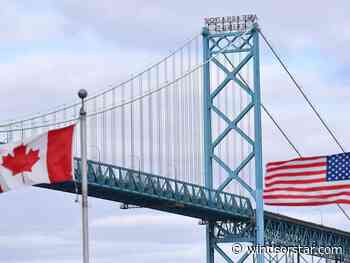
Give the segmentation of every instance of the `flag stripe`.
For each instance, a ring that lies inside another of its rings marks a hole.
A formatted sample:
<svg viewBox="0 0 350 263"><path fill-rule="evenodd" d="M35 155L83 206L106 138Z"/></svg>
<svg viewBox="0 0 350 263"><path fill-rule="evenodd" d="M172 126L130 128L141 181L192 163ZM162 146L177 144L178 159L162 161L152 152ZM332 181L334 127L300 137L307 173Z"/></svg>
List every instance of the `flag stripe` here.
<svg viewBox="0 0 350 263"><path fill-rule="evenodd" d="M315 157L306 157L296 158L289 160L286 161L272 162L267 163L267 166L279 165L287 163L292 163L290 162L296 161L300 162L301 161L316 160L321 158L325 158L325 156L317 156Z"/></svg>
<svg viewBox="0 0 350 263"><path fill-rule="evenodd" d="M271 168L267 168L267 172L270 172L278 170L284 170L300 168L317 167L323 167L327 165L327 163L325 162L317 162L315 163L307 164L291 165L287 165L276 167Z"/></svg>
<svg viewBox="0 0 350 263"><path fill-rule="evenodd" d="M272 203L272 202L277 203L281 203L285 202L292 203L304 203L315 202L330 201L334 201L339 199L348 200L350 201L350 196L344 196L345 195L338 197L339 196L324 198L317 198L319 197L313 198L295 199L289 199L283 198L277 199L279 198L273 199L268 199L265 201Z"/></svg>
<svg viewBox="0 0 350 263"><path fill-rule="evenodd" d="M280 164L274 164L268 163L266 166L267 168L278 167L282 166L286 164L290 165L299 164L299 165L315 163L320 162L326 162L326 158L324 157L317 157L316 159L306 160L295 160L288 162L284 162Z"/></svg>
<svg viewBox="0 0 350 263"><path fill-rule="evenodd" d="M325 170L327 169L327 166L322 166L318 167L314 167L302 168L297 168L285 170L278 170L266 173L267 176L278 174L288 173L291 172L295 173L308 172L312 171L310 172Z"/></svg>
<svg viewBox="0 0 350 263"><path fill-rule="evenodd" d="M73 137L74 125L72 125L67 127L55 130L50 131L48 132L47 153L47 167L49 178L51 183L55 183L67 181L71 181L73 179L72 172L72 151Z"/></svg>
<svg viewBox="0 0 350 263"><path fill-rule="evenodd" d="M330 182L326 181L324 182L308 184L304 184L294 185L280 183L267 188L266 186L265 191L269 191L270 189L281 188L287 188L292 187L300 189L308 192L313 191L324 190L321 188L326 187L327 190L341 189L344 185L350 185L349 182L343 181L336 181Z"/></svg>
<svg viewBox="0 0 350 263"><path fill-rule="evenodd" d="M292 191L285 192L287 191L278 191L268 192L264 192L264 196L284 195L287 195L291 197L292 198L295 196L302 195L313 196L331 194L335 194L344 191L349 192L350 188L348 189L342 189L326 190L314 191L310 192Z"/></svg>
<svg viewBox="0 0 350 263"><path fill-rule="evenodd" d="M266 189L265 188L264 192L286 191L303 192L310 192L326 190L332 190L349 189L350 191L350 184L338 185L326 185L315 187L278 187Z"/></svg>
<svg viewBox="0 0 350 263"><path fill-rule="evenodd" d="M308 202L291 203L285 202L279 202L281 203L275 202L265 202L266 205L283 206L316 206L332 204L350 204L350 200L338 199L339 200L331 201L326 201Z"/></svg>
<svg viewBox="0 0 350 263"><path fill-rule="evenodd" d="M306 184L319 183L326 182L326 179L324 178L316 178L318 179L301 180L289 180L282 181L284 180L275 181L271 183L266 183L266 185L264 186L268 187L276 185L284 184L288 185L301 184Z"/></svg>
<svg viewBox="0 0 350 263"><path fill-rule="evenodd" d="M283 184L284 184L289 181L301 181L310 180L323 179L325 182L325 175L323 174L319 174L321 175L314 175L300 176L296 177L292 176L287 177L275 178L269 180L265 180L265 185L268 184L277 183L275 182L280 182Z"/></svg>
<svg viewBox="0 0 350 263"><path fill-rule="evenodd" d="M315 170L317 171L312 171L298 172L280 173L278 173L266 176L265 179L266 180L270 180L276 178L290 177L307 176L322 175L326 174L326 170Z"/></svg>
<svg viewBox="0 0 350 263"><path fill-rule="evenodd" d="M311 199L320 198L318 199L327 198L341 196L350 196L350 192L346 192L342 191L344 192L339 192L331 194L327 194L309 195L304 194L294 195L288 195L284 194L274 195L264 195L264 199L271 199L269 200L277 199L281 199L285 198L286 200L289 199Z"/></svg>

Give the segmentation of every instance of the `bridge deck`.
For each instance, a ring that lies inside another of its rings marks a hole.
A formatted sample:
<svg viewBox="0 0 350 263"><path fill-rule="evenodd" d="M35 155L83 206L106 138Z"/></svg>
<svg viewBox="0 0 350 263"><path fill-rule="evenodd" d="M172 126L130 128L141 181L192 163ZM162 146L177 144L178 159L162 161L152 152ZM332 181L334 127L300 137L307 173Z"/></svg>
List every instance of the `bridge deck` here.
<svg viewBox="0 0 350 263"><path fill-rule="evenodd" d="M223 220L232 218L236 218L248 220L254 214L249 199L244 197L228 193L218 191L201 186L146 173L116 166L98 163L93 161L88 161L88 168L89 195L95 197L108 200L122 202L139 206L151 208L164 211L207 220ZM42 187L74 193L78 190L80 192L80 183L69 182L55 185L39 185ZM77 181L80 182L81 174L79 160L75 158L75 176Z"/></svg>
<svg viewBox="0 0 350 263"><path fill-rule="evenodd" d="M89 161L88 166L89 195L97 198L126 203L206 220L220 221L220 233L217 238L219 242L231 242L245 240L251 242L255 241L254 216L254 211L248 198L235 195L176 180L116 166ZM265 211L265 239L267 243L286 246L340 246L344 248L344 262L350 262L350 233L316 224ZM80 183L81 175L79 159L75 159L75 175L77 182L70 182L53 185L37 185L40 187L74 193L78 190L80 194Z"/></svg>

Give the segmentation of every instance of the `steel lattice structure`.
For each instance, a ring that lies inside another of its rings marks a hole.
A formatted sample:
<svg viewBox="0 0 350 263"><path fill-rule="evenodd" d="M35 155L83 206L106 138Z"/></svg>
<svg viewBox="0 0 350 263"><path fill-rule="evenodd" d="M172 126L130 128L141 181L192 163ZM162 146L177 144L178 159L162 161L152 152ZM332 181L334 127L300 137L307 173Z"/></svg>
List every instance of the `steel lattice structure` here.
<svg viewBox="0 0 350 263"><path fill-rule="evenodd" d="M93 161L88 161L89 195L97 198L126 203L172 213L201 219L205 221L215 221L214 229L215 243L249 242L254 243L256 239L255 214L248 198L246 198L196 185L160 176ZM265 211L265 243L272 246L339 246L343 248L343 255L322 255L323 258L336 260L340 262L350 262L350 234L339 230ZM80 184L81 172L80 159L75 159L74 165L75 176L78 181L51 185L37 185L40 187L73 193L81 193ZM266 255L266 262L280 262L289 255ZM252 255L246 254L241 257L242 262ZM223 253L217 244L216 249ZM233 262L228 257L227 262ZM321 256L316 254L313 256Z"/></svg>
<svg viewBox="0 0 350 263"><path fill-rule="evenodd" d="M264 245L264 229L262 190L263 188L261 118L259 58L259 37L257 25L254 25L251 29L246 32L233 32L215 33L209 32L208 28L203 28L203 45L204 61L209 61L222 70L226 75L223 81L217 86L212 87L210 81L210 63L205 64L204 69L204 93L204 129L205 185L210 188L213 188L213 179L216 175L213 172L213 164L216 163L222 167L227 173L227 177L217 188L220 192L233 181L239 184L249 193L256 203L256 239L254 243L258 245ZM237 132L250 145L251 149L249 153L239 162L234 167L230 167L221 156L215 153L216 148L230 132ZM224 113L215 103L215 98L226 89L230 88L228 84L231 81L236 84L235 89L242 89L249 97L249 103L235 116L231 118ZM216 243L215 230L216 222L209 222L207 229L207 263L213 263L215 249L226 261L230 262L229 256L220 249ZM249 162L253 162L253 158L255 163L255 187L253 187L240 176L240 172ZM254 137L247 134L239 125L251 110L254 111ZM254 82L252 87L242 78L240 72L252 59L253 61ZM226 123L226 128L213 139L212 122L213 114L215 114ZM238 53L244 55L237 65L225 54ZM229 62L228 66L216 59L219 55L223 55L225 59ZM258 262L264 262L261 253L258 257Z"/></svg>

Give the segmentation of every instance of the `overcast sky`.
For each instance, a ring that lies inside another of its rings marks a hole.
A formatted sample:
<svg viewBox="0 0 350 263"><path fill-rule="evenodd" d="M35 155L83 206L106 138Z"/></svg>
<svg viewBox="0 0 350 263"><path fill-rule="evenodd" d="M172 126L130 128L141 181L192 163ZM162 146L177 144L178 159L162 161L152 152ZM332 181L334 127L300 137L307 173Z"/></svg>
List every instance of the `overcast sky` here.
<svg viewBox="0 0 350 263"><path fill-rule="evenodd" d="M205 16L220 16L253 13L258 15L261 28L281 54L335 132L346 149L350 149L349 132L350 79L349 72L350 53L348 49L350 40L348 1L206 1L135 1L90 0L32 1L0 0L0 99L0 120L5 120L51 108L74 100L78 89L84 87L92 93L102 90L166 55L200 30ZM102 200L91 199L91 246L92 262L104 263L125 262L183 262L204 262L204 229L196 220L143 209L119 210L119 204ZM78 262L81 257L80 218L80 206L74 202L75 196L64 193L32 188L1 194L0 199L1 222L0 227L0 262L17 263L65 263ZM262 82L264 103L268 106L305 155L335 153L339 151L326 134L268 53L262 47ZM350 231L350 222L333 206L311 209L270 209L285 214ZM276 145L276 132L269 122L264 120L264 146L267 156L290 157L291 153L280 138ZM344 207L350 214L350 207Z"/></svg>

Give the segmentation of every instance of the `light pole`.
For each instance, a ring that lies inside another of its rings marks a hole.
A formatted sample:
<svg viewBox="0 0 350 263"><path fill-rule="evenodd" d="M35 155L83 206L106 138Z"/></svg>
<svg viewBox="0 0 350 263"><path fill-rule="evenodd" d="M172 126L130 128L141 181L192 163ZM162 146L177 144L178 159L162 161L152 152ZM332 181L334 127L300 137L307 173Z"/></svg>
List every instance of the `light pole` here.
<svg viewBox="0 0 350 263"><path fill-rule="evenodd" d="M81 176L82 198L82 224L83 246L83 263L89 263L89 239L88 216L88 188L87 167L88 169L87 162L87 131L86 118L85 103L84 99L86 98L88 94L86 90L82 89L78 91L78 95L81 100L80 119L81 153L81 172L82 170Z"/></svg>

